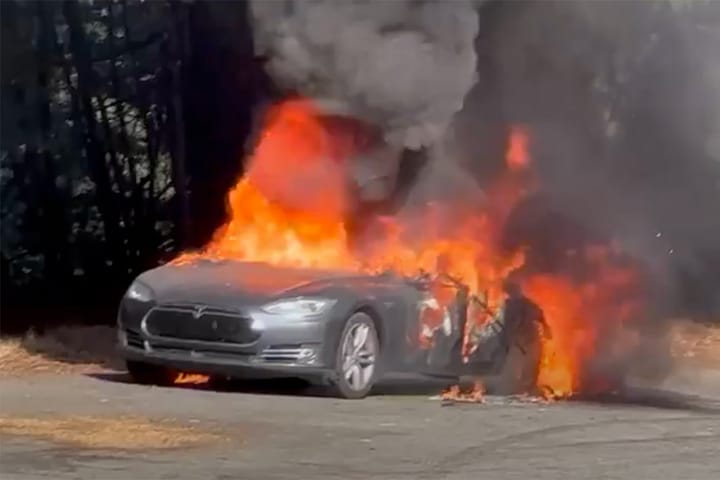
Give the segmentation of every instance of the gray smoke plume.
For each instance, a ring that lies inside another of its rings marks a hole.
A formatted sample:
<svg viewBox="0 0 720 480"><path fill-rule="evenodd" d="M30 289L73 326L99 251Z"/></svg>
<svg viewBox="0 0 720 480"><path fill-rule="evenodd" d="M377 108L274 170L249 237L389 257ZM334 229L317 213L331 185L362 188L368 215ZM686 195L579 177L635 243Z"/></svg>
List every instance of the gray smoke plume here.
<svg viewBox="0 0 720 480"><path fill-rule="evenodd" d="M476 81L476 54L473 44L478 32L477 1L375 0L358 1L310 0L300 2L255 0L251 2L256 52L268 58L268 70L279 86L322 101L328 101L349 114L379 126L385 133L386 142L396 146L415 149L432 144L442 138L453 115L462 108L464 97Z"/></svg>

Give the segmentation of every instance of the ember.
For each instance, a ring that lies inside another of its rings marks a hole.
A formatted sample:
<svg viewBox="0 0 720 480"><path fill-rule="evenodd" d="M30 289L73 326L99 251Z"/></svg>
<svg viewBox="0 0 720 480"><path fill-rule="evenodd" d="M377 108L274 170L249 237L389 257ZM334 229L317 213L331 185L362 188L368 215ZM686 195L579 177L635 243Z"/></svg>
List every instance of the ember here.
<svg viewBox="0 0 720 480"><path fill-rule="evenodd" d="M377 218L372 225L372 241L350 245L346 219L347 212L346 167L354 150L353 143L343 136L334 136L323 125L318 111L309 100L292 100L277 105L267 117L263 132L247 166L246 173L228 195L229 219L202 252L182 254L175 262L180 263L202 258L253 260L286 266L351 269L374 273L390 269L412 277L420 271L443 272L463 282L472 293L482 297L485 308L471 312L467 327L485 324L504 301L502 282L510 273L524 266L526 251L507 252L500 248L499 241L507 217L514 207L537 183L530 170L529 132L521 127L512 130L506 154L506 171L489 191L486 205L469 205L462 201L452 204L429 204L415 210L410 220L391 217ZM554 333L553 337L544 339L537 386L551 398L565 397L589 386L585 370L587 363L598 351L599 336L610 339L637 311L639 304L619 299L618 293L629 289L636 280L632 271L610 267L607 252L601 249L586 251L584 261L593 266L593 274L583 281L559 275L525 275L522 284L527 295L541 306ZM482 401L484 388L478 383L469 395L476 401ZM467 398L466 394L452 389L446 395ZM443 315L436 315L438 322L430 328L439 328ZM428 337L427 328L421 335Z"/></svg>

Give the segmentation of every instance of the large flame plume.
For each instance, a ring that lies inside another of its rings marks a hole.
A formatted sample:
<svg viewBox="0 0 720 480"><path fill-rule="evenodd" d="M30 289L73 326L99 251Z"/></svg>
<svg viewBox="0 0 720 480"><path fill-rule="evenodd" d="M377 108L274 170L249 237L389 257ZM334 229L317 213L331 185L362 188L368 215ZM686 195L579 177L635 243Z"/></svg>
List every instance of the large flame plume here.
<svg viewBox="0 0 720 480"><path fill-rule="evenodd" d="M182 254L175 262L191 261L199 256L204 258L252 260L287 266L349 269L373 273L390 269L402 274L414 275L421 271L443 271L463 281L474 294L482 295L492 309L497 309L503 300L502 282L512 272L521 268L525 260L525 251L506 252L499 246L505 220L516 203L536 187L537 181L532 175L528 131L520 127L513 129L506 154L506 171L488 191L487 202L481 207L461 202L423 205L407 216L377 218L370 227L372 242L350 242L346 220L348 208L346 181L348 164L354 151L351 140L330 133L320 119L322 114L310 100L297 99L280 103L270 111L245 173L228 195L229 219L202 252ZM618 303L617 292L626 291L636 279L630 271L610 266L607 250L601 248L581 253L593 268L591 280L578 280L558 275L531 275L523 277L523 290L544 310L554 335L544 341L538 384L555 396L566 396L586 388L585 367L596 353L600 341L633 316L637 304ZM472 314L473 322L482 323L490 318L486 310Z"/></svg>

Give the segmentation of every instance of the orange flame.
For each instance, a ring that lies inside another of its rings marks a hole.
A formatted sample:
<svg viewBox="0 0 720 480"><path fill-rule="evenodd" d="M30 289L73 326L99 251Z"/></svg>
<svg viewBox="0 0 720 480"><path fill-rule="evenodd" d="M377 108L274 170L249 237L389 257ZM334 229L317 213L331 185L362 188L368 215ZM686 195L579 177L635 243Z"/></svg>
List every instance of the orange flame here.
<svg viewBox="0 0 720 480"><path fill-rule="evenodd" d="M485 394L486 390L484 384L477 379L469 390L464 390L458 385L454 385L450 387L441 394L441 400L448 402L473 403L485 403Z"/></svg>
<svg viewBox="0 0 720 480"><path fill-rule="evenodd" d="M512 128L506 156L507 171L488 192L486 205L448 204L431 204L418 209L407 218L386 217L377 219L368 228L372 241L350 246L346 225L347 205L347 165L357 148L350 137L331 134L314 105L306 100L292 100L278 104L268 115L258 144L248 162L247 171L228 195L229 220L201 253L185 253L176 259L176 263L191 261L197 257L259 261L286 266L348 269L356 271L375 272L390 269L402 274L441 270L463 281L473 293L481 294L493 310L504 300L501 285L504 277L525 264L525 251L503 252L497 244L505 221L515 204L538 184L530 171L529 134L525 128ZM599 281L579 283L560 276L537 275L529 277L524 285L526 293L542 307L553 330L553 337L544 343L538 383L556 396L567 396L583 387L583 367L593 353L598 334L597 321L604 313L604 292L616 290L627 283L626 273L601 268L606 259L601 249L587 255L598 267ZM488 312L474 312L473 321L482 323L488 320ZM429 328L437 328L443 317L430 315L434 322Z"/></svg>
<svg viewBox="0 0 720 480"><path fill-rule="evenodd" d="M207 375L179 372L173 381L174 384L179 385L199 385L208 383L211 378Z"/></svg>
<svg viewBox="0 0 720 480"><path fill-rule="evenodd" d="M588 364L599 354L598 349L603 341L613 345L618 350L628 350L634 347L638 339L627 324L641 313L642 305L632 293L639 283L636 271L631 268L612 265L608 259L609 251L604 247L588 248L585 256L593 273L591 281L572 282L567 278L556 275L537 275L525 282L523 287L527 295L541 305L554 336L543 342L542 358L537 383L548 397L566 397L578 392L604 391L613 387L601 378L587 376Z"/></svg>
<svg viewBox="0 0 720 480"><path fill-rule="evenodd" d="M354 250L350 248L345 223L345 162L354 149L343 141L334 143L312 103L305 100L292 100L278 105L269 114L260 140L248 163L248 170L228 195L230 218L200 255L206 258L229 258L258 261L287 266L352 269L373 272L390 269L402 274L416 274L419 270L436 271L440 262L444 262L444 270L467 283L473 291L489 291L490 299L501 300L499 282L512 270L523 263L522 251L509 256L500 255L494 245L497 228L490 216L461 205L429 205L414 213L413 220L404 223L395 218L380 218L375 223L373 240ZM506 211L519 192L504 192L496 198ZM191 261L199 255L187 252L176 259L176 263Z"/></svg>

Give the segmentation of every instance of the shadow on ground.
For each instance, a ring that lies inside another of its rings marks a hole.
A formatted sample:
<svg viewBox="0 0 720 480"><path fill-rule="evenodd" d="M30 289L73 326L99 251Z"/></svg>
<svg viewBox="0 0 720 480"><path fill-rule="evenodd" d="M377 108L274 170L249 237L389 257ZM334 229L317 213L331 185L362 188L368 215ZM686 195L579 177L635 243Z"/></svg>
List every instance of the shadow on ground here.
<svg viewBox="0 0 720 480"><path fill-rule="evenodd" d="M258 379L236 380L214 379L204 384L184 384L167 386L162 388L191 389L229 393L321 397L331 396L329 389L321 386L314 385L300 379L289 378L285 379ZM433 395L437 394L447 387L447 383L431 379L404 377L383 380L373 390L370 396L408 396ZM87 373L87 376L104 381L130 384L134 383L126 372Z"/></svg>

